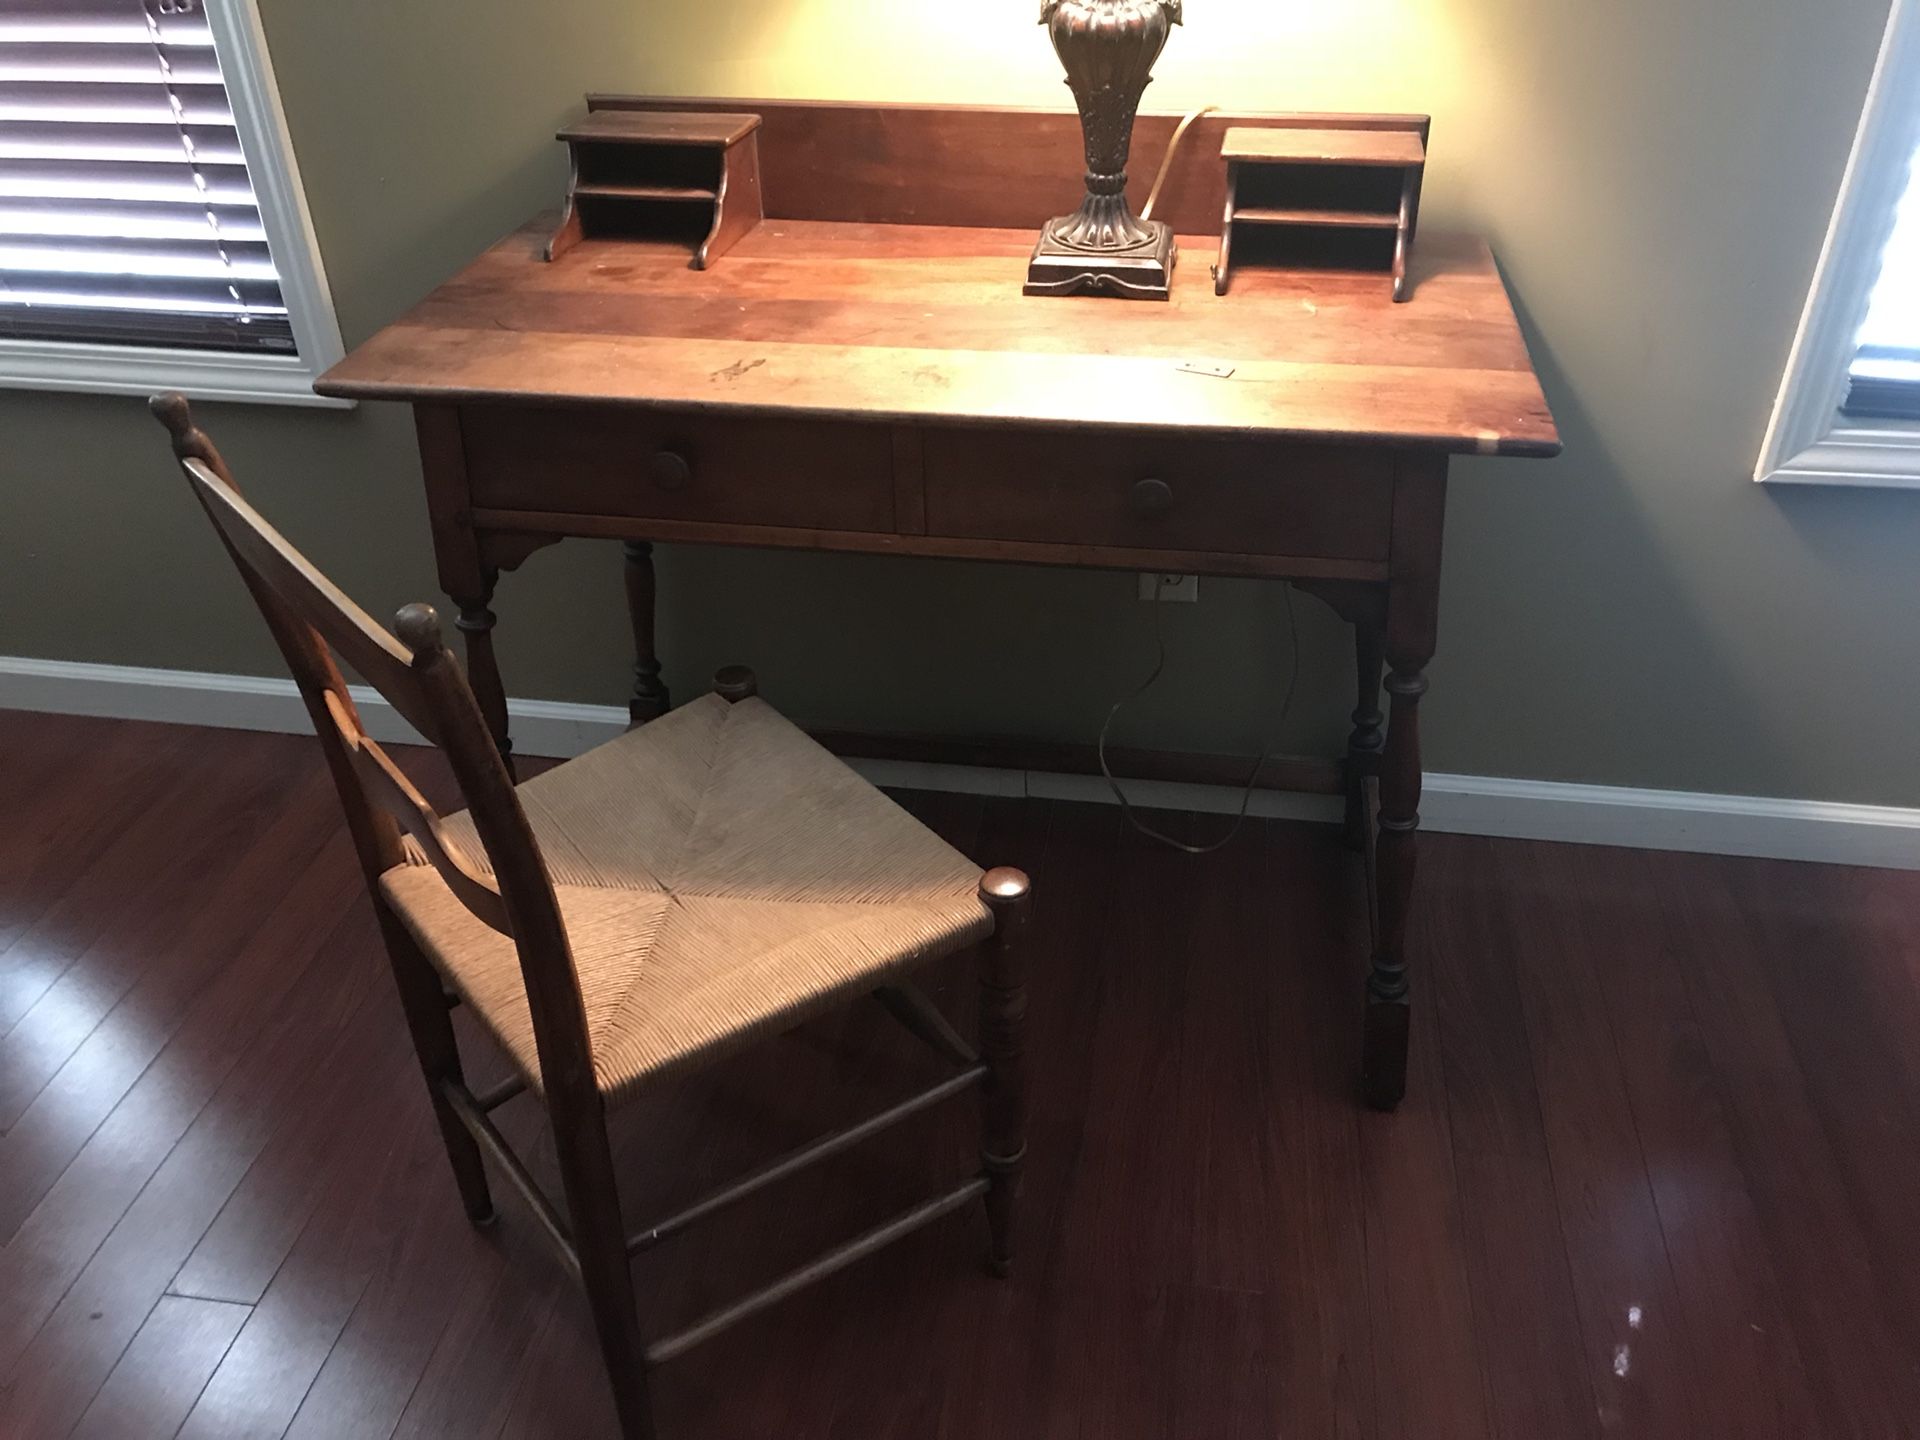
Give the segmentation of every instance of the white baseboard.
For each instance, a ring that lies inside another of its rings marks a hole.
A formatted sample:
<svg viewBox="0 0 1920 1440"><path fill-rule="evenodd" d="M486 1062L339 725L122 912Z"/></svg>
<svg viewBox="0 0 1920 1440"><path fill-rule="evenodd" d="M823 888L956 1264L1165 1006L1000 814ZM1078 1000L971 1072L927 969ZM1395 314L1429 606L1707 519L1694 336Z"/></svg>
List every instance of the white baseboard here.
<svg viewBox="0 0 1920 1440"><path fill-rule="evenodd" d="M1429 773L1422 806L1422 827L1443 832L1920 870L1920 809L1653 790ZM0 656L0 708L285 732L306 730L307 718L291 680ZM1091 777L913 762L855 761L855 768L878 784L909 788L1112 803L1105 781ZM524 754L574 756L625 731L624 708L535 700L510 701L516 748ZM1160 782L1128 782L1128 799L1143 808L1230 814L1239 808L1242 794L1231 787ZM1338 819L1339 804L1330 797L1256 792L1249 811L1257 816L1319 820ZM370 734L400 743L419 738L376 693L356 687L354 694Z"/></svg>

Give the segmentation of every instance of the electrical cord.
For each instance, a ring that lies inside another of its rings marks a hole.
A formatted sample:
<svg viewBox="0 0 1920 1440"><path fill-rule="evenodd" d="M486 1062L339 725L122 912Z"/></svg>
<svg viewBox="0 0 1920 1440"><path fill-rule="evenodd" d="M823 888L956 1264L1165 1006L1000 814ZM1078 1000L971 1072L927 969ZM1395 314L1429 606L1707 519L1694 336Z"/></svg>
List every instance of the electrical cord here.
<svg viewBox="0 0 1920 1440"><path fill-rule="evenodd" d="M1180 122L1171 138L1140 216L1142 220L1151 219L1158 200L1170 172L1173 161L1188 131L1194 123L1207 114L1218 112L1219 106L1207 105L1188 113Z"/></svg>
<svg viewBox="0 0 1920 1440"><path fill-rule="evenodd" d="M1164 574L1155 578L1154 601L1154 637L1157 654L1151 672L1136 688L1112 704L1099 733L1095 751L1101 771L1130 826L1148 838L1189 855L1208 855L1223 848L1237 836L1248 815L1252 797L1271 750L1271 741L1264 741L1247 780L1237 815L1224 835L1209 844L1195 845L1176 839L1150 826L1138 816L1118 780L1114 777L1107 758L1107 739L1114 721L1123 708L1147 692L1160 678L1168 661L1161 607ZM1300 647L1291 584L1282 583L1291 657L1289 676L1279 718L1283 722L1292 708L1300 672Z"/></svg>
<svg viewBox="0 0 1920 1440"><path fill-rule="evenodd" d="M1227 831L1218 839L1203 845L1190 844L1163 833L1139 818L1107 760L1107 742L1113 723L1124 708L1152 688L1165 670L1167 654L1161 605L1165 575L1156 575L1154 591L1154 637L1157 657L1149 674L1138 686L1113 704L1102 725L1095 748L1100 770L1130 826L1145 837L1183 853L1199 856L1219 851L1236 837L1248 816L1251 800L1272 745L1264 740L1244 787L1239 809ZM1179 150L1191 127L1203 117L1220 109L1211 103L1185 115L1172 134L1141 214L1143 221L1152 217ZM1291 584L1283 584L1291 656L1290 671L1280 716L1283 721L1291 710L1299 678L1300 651Z"/></svg>

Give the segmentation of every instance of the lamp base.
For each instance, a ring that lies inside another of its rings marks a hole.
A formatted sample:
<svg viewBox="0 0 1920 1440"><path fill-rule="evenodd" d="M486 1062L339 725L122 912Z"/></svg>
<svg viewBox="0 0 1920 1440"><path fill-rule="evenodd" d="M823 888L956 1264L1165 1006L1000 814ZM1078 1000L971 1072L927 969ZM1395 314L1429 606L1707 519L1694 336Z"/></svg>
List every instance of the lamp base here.
<svg viewBox="0 0 1920 1440"><path fill-rule="evenodd" d="M1031 259L1024 295L1061 296L1084 294L1139 300L1169 300L1171 279L1178 256L1171 227L1162 221L1139 221L1154 232L1151 241L1113 250L1090 249L1061 240L1056 232L1076 218L1068 215L1047 224Z"/></svg>

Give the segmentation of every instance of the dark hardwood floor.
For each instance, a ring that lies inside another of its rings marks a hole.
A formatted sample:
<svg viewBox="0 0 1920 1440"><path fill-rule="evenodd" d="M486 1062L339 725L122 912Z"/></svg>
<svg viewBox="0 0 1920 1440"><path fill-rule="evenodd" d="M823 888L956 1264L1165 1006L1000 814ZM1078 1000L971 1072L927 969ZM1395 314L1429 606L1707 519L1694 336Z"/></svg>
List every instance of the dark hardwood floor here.
<svg viewBox="0 0 1920 1440"><path fill-rule="evenodd" d="M1265 1440L1525 1440L1920 1436L1920 876L1451 837L1425 840L1413 950L1419 985L1411 1098L1395 1117L1365 1114L1353 1100L1364 927L1356 867L1331 830L1261 823L1207 859L1148 846L1106 808L909 794L902 799L964 850L1036 876L1031 1054L1036 1093L1021 1264L1007 1284L983 1275L983 1219L961 1214L669 1365L657 1382L665 1440ZM583 1307L509 1195L494 1231L471 1231L456 1200L317 748L307 739L0 713L0 1437L605 1437L613 1430ZM631 1108L619 1125L633 1220L931 1076L924 1054L867 1005ZM971 1166L975 1114L961 1101L641 1260L651 1329L663 1329ZM526 1099L498 1112L515 1139L551 1159ZM950 964L935 989L952 1014L971 1013L968 969Z"/></svg>

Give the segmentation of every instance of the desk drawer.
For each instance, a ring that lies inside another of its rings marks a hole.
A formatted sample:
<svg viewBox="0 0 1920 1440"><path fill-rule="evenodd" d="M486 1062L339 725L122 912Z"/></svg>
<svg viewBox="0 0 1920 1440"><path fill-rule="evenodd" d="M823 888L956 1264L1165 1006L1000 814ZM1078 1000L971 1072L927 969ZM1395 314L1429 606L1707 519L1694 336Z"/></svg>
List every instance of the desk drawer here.
<svg viewBox="0 0 1920 1440"><path fill-rule="evenodd" d="M932 432L926 437L925 462L928 530L932 535L1077 545L1381 561L1389 555L1392 488L1392 457L1376 450L1169 437L1118 437L1080 433Z"/></svg>
<svg viewBox="0 0 1920 1440"><path fill-rule="evenodd" d="M885 426L668 414L621 409L470 406L461 411L472 499L476 507L762 526L888 532L894 529L892 432Z"/></svg>

